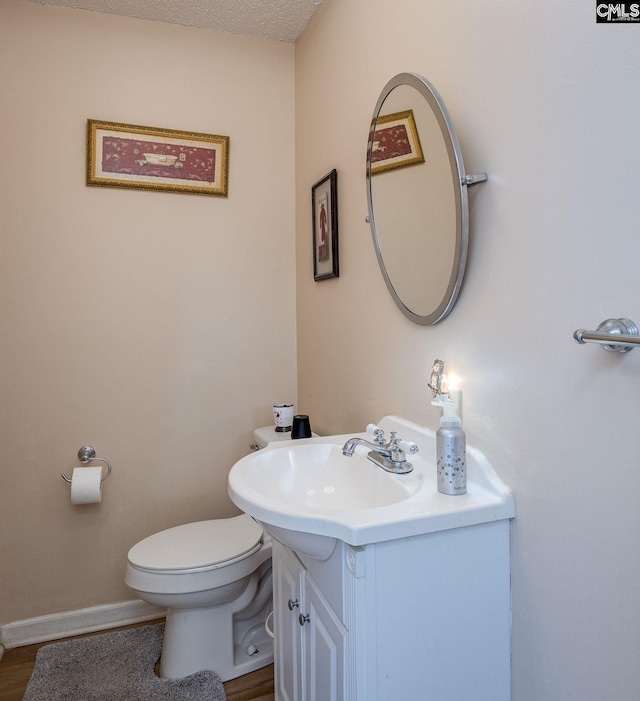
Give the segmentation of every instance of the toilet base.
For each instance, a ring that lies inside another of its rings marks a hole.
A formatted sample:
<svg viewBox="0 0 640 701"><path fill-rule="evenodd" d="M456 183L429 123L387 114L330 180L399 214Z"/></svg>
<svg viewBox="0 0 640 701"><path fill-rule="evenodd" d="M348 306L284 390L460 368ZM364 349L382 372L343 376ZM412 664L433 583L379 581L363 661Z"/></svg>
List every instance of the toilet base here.
<svg viewBox="0 0 640 701"><path fill-rule="evenodd" d="M273 663L273 641L267 633L264 624L271 607L270 596L260 610L247 617L246 606L254 599L259 583L259 576L256 571L239 599L224 605L196 608L169 608L167 611L159 675L166 678L181 678L202 670L210 670L216 672L224 682ZM266 584L270 585L271 571Z"/></svg>

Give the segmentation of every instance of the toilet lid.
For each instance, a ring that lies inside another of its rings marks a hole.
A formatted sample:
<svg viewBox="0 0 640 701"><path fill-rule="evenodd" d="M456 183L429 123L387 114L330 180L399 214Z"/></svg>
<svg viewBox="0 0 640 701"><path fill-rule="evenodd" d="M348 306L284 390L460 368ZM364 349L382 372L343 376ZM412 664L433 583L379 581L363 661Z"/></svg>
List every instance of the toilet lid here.
<svg viewBox="0 0 640 701"><path fill-rule="evenodd" d="M174 527L149 536L132 547L128 554L129 564L141 569L169 571L202 568L215 568L244 558L261 548L263 533L262 528L248 515L244 514L233 518L195 522Z"/></svg>

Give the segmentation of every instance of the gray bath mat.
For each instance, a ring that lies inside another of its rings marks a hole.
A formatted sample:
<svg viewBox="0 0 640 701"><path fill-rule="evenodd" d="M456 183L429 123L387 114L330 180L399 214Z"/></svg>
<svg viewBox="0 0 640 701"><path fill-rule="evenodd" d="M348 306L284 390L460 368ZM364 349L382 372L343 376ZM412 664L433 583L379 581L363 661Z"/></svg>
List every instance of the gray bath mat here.
<svg viewBox="0 0 640 701"><path fill-rule="evenodd" d="M202 671L180 679L163 679L156 676L154 666L161 653L164 624L157 624L46 645L38 650L34 669L22 701L227 701L224 687L218 675L209 671Z"/></svg>

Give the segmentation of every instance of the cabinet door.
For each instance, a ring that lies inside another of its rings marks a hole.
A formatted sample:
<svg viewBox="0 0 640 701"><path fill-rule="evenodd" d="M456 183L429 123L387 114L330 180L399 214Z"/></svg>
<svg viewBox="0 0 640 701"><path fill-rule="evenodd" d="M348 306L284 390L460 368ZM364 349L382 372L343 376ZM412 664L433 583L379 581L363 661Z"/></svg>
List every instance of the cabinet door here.
<svg viewBox="0 0 640 701"><path fill-rule="evenodd" d="M290 557L279 544L273 544L274 600L275 686L275 694L277 701L302 701L302 668L300 650L300 643L301 630L298 618L300 610L301 594L301 567L297 561Z"/></svg>
<svg viewBox="0 0 640 701"><path fill-rule="evenodd" d="M324 598L311 578L305 575L304 580L303 617L299 620L303 624L303 641L305 701L347 701L348 697L345 681L345 673L347 666L346 654L347 650L346 639L347 631Z"/></svg>

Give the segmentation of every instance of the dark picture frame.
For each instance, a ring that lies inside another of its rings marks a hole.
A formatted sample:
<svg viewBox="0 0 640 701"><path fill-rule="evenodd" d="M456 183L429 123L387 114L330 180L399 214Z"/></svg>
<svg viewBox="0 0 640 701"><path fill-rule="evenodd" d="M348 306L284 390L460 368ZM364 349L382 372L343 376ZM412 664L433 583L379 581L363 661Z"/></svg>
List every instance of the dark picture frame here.
<svg viewBox="0 0 640 701"><path fill-rule="evenodd" d="M339 276L338 233L337 173L336 168L312 186L313 258L314 281L319 281Z"/></svg>

